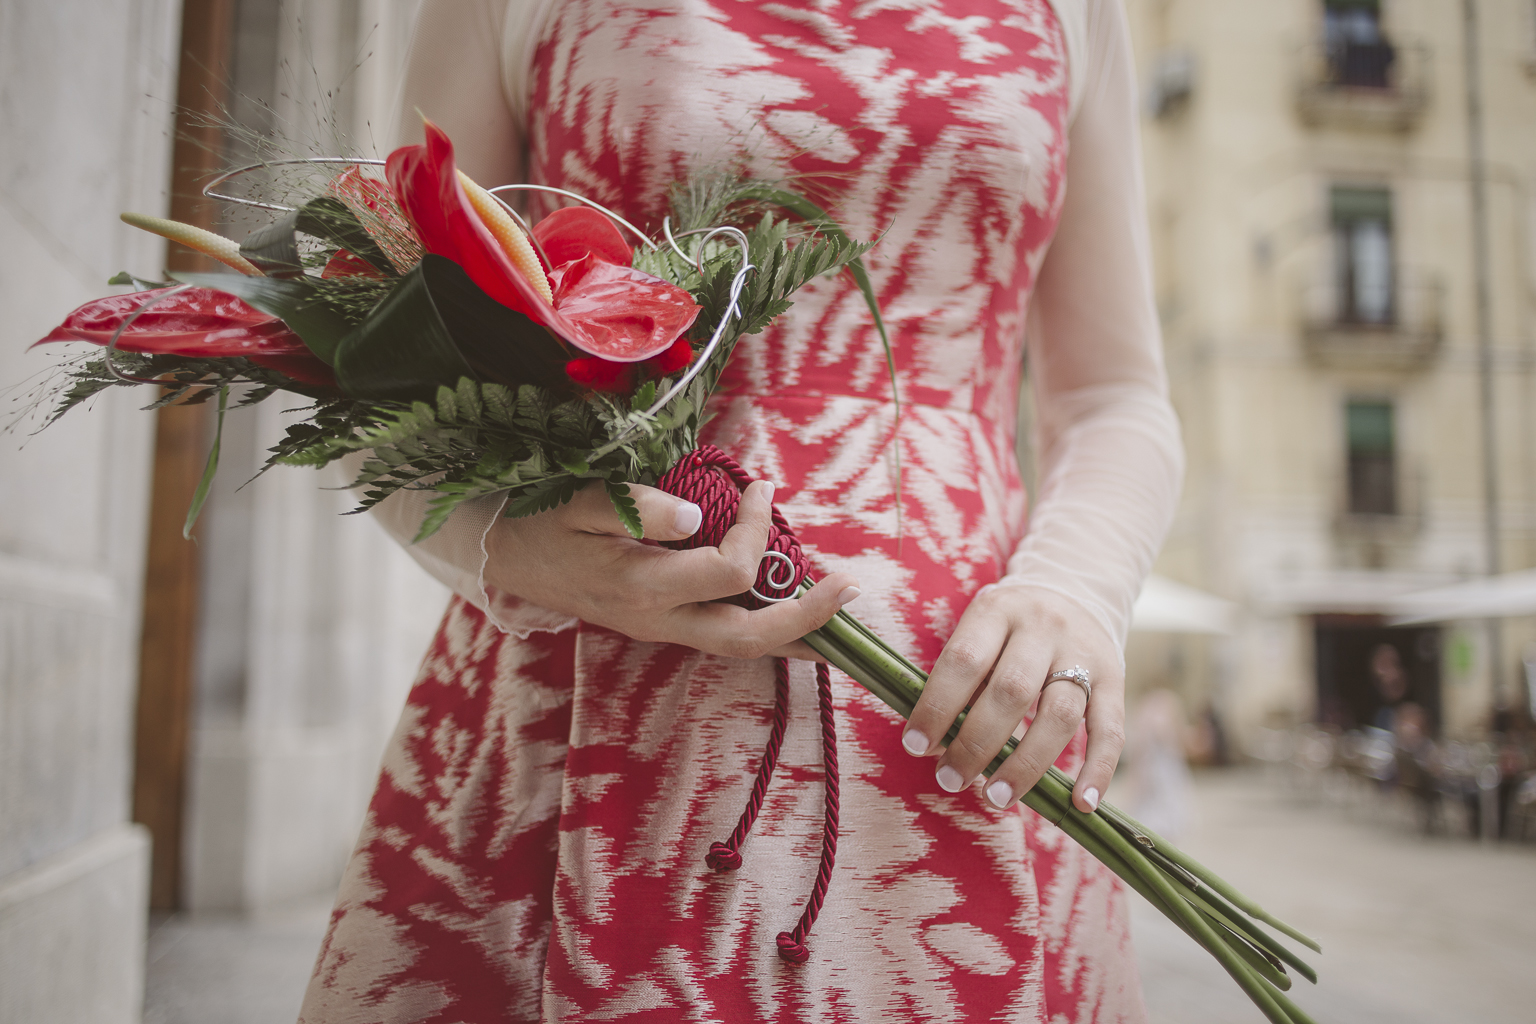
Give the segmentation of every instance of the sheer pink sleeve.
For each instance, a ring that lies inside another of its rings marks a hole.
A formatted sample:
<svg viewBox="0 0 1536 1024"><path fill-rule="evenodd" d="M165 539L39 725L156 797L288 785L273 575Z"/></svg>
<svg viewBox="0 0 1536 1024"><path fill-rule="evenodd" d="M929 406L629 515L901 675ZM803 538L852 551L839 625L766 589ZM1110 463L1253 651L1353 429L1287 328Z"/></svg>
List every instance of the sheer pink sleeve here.
<svg viewBox="0 0 1536 1024"><path fill-rule="evenodd" d="M1037 414L1038 489L1027 535L1012 559L1004 583L1049 589L1085 607L1123 649L1133 603L1171 522L1182 480L1183 454L1178 422L1169 403L1150 274L1150 259L1139 154L1136 89L1126 20L1118 0L1093 0L1089 5L1085 92L1071 132L1065 204L1059 229L1041 269L1030 313L1028 352Z"/></svg>
<svg viewBox="0 0 1536 1024"><path fill-rule="evenodd" d="M394 146L421 141L421 116L432 119L454 139L457 161L467 174L486 185L520 181L523 151L520 128L504 86L502 60L508 12L519 17L526 0L470 0L424 0L414 27L399 103L399 119ZM412 543L426 514L430 491L398 491L372 511L377 520L427 572L484 612L501 630L523 636L535 631L556 631L573 625L577 621L512 597L485 582L486 536L500 516L506 499L487 497L460 506L440 531L420 543ZM349 480L355 479L363 458L361 453L343 462Z"/></svg>

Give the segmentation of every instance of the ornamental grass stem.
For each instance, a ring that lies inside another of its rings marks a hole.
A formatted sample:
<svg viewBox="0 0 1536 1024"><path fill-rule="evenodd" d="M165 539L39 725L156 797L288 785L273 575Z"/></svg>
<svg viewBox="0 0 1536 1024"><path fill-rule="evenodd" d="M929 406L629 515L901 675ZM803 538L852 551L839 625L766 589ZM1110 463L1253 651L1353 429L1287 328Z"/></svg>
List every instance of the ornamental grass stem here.
<svg viewBox="0 0 1536 1024"><path fill-rule="evenodd" d="M1315 984L1316 973L1291 951L1252 922L1260 921L1320 953L1316 942L1270 916L1205 867L1109 803L1102 801L1094 812L1083 813L1072 804L1073 780L1053 766L1019 801L1060 828L1213 955L1272 1024L1312 1024L1311 1018L1283 995L1292 983L1284 968L1287 964ZM851 615L840 611L828 623L805 637L806 643L905 718L912 715L928 676ZM984 771L990 777L1013 752L1017 743L1011 738ZM959 714L941 742L952 743L969 709Z"/></svg>

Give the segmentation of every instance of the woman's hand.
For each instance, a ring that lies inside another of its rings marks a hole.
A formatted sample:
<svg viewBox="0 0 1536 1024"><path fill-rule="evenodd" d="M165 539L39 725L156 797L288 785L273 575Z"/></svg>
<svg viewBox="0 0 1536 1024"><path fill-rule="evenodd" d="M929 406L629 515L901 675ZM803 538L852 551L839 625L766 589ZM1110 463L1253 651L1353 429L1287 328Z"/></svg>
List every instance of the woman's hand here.
<svg viewBox="0 0 1536 1024"><path fill-rule="evenodd" d="M772 483L757 480L744 491L736 523L718 546L678 551L635 540L626 532L602 486L587 485L567 504L523 519L500 519L487 535L486 582L509 594L643 641L678 643L714 654L743 659L764 656L817 657L799 638L824 624L844 605L860 594L853 577L838 573L821 580L803 597L752 610L717 600L746 592L755 582L771 528ZM630 484L648 542L682 540L697 531L702 520L700 506L651 487Z"/></svg>
<svg viewBox="0 0 1536 1024"><path fill-rule="evenodd" d="M1124 744L1124 677L1117 651L1102 627L1075 603L1050 591L1021 585L1002 584L985 587L973 599L937 661L903 735L903 746L913 755L939 754L936 776L940 788L957 793L972 783L1002 748L1038 699L1040 705L1022 740L986 786L985 796L992 805L1005 809L1039 781L1076 732L1086 710L1088 732L1086 760L1074 787L1074 804L1085 813L1093 811L1108 786ZM1078 666L1090 673L1091 702L1075 682L1061 679L1042 686L1051 673ZM966 704L972 707L955 740L946 749L938 744Z"/></svg>

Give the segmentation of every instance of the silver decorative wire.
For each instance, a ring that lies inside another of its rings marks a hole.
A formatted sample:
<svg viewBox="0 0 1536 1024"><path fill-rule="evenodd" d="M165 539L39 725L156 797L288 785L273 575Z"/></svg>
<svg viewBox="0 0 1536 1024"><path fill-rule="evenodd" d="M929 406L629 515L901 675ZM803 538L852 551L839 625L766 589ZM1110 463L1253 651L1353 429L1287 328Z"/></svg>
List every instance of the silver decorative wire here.
<svg viewBox="0 0 1536 1024"><path fill-rule="evenodd" d="M704 278L703 255L708 242L717 234L728 234L733 236L739 243L743 252L747 251L749 243L745 233L733 226L724 226L694 229L675 236L671 232L669 223L670 217L666 216L663 221L663 231L672 250L683 259L692 261L701 278ZM702 234L704 236L696 248L695 256L691 257L678 245L676 239Z"/></svg>
<svg viewBox="0 0 1536 1024"><path fill-rule="evenodd" d="M768 572L766 583L775 590L786 590L794 584L796 568L792 559L784 553L770 549L765 551L761 561L776 560ZM756 589L755 584L748 591L758 599L770 603L777 603L792 600L797 596L793 594L776 597L762 594ZM784 568L784 576L776 575L775 569Z"/></svg>
<svg viewBox="0 0 1536 1024"><path fill-rule="evenodd" d="M266 161L250 164L225 172L206 184L201 191L204 196L255 208L291 213L295 207L261 201L214 191L216 187L240 175L268 167L291 165L332 165L336 164L385 166L386 160L372 158L323 157L308 157Z"/></svg>
<svg viewBox="0 0 1536 1024"><path fill-rule="evenodd" d="M628 230L653 250L659 247L651 238L624 218L598 203L574 192L550 186L530 184L512 184L499 186L486 190L494 196L503 191L536 191L557 194L577 201L604 214Z"/></svg>

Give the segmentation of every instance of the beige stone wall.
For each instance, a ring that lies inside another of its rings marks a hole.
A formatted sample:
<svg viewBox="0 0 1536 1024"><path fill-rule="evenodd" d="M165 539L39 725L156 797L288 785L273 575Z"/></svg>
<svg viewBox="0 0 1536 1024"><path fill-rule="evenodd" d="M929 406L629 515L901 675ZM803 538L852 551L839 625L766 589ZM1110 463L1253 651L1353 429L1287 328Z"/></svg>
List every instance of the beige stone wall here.
<svg viewBox="0 0 1536 1024"><path fill-rule="evenodd" d="M1374 611L1392 594L1479 574L1485 564L1462 6L1433 0L1385 0L1381 25L1398 51L1399 97L1326 95L1310 109L1300 101L1322 32L1323 4L1313 0L1234 5L1213 0L1127 0L1147 110L1143 129L1157 284L1174 395L1189 445L1189 476L1179 518L1156 571L1240 602L1244 620L1234 636L1213 643L1208 672L1182 681L1196 705L1211 691L1237 733L1251 737L1257 724L1310 717L1314 698L1311 614ZM1479 0L1481 75L1485 107L1503 570L1536 565L1536 63L1536 6L1514 0ZM1306 325L1333 274L1328 191L1331 185L1384 185L1392 191L1394 260L1400 280L1399 317L1415 329L1439 322L1439 345L1416 357L1412 337L1371 358L1309 351ZM1350 396L1388 398L1396 407L1400 514L1371 522L1351 521L1346 513L1344 404ZM1447 732L1470 735L1483 727L1491 704L1488 656L1479 624L1457 624L1446 634L1473 638L1475 667L1443 676ZM1519 652L1536 634L1531 620L1508 620L1500 660L1512 694ZM1189 95L1154 113L1158 82L1177 82L1180 67L1194 68ZM1166 674L1166 662L1145 641L1131 650L1133 677Z"/></svg>

